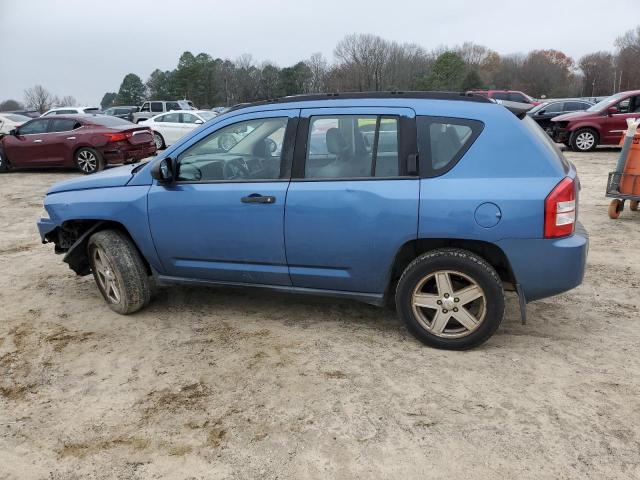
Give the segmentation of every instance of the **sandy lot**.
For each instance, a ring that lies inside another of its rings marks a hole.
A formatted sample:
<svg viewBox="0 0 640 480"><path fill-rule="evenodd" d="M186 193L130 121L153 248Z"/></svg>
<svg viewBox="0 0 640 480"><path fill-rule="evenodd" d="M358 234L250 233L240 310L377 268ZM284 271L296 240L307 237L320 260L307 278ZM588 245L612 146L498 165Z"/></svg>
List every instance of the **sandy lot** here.
<svg viewBox="0 0 640 480"><path fill-rule="evenodd" d="M131 317L118 316L104 305L91 277L77 278L48 245L40 245L35 225L48 184L77 175L72 172L22 172L0 176L0 479L209 479L448 478L567 479L640 478L640 255L639 246L640 214L626 210L618 221L608 219L604 188L618 152L606 150L591 154L566 154L577 166L583 186L580 217L592 236L585 284L567 294L528 305L529 324L521 326L514 297L510 297L504 323L493 339L479 349L463 353L433 350L418 344L392 312L348 301L252 291L177 287L161 290L149 308Z"/></svg>

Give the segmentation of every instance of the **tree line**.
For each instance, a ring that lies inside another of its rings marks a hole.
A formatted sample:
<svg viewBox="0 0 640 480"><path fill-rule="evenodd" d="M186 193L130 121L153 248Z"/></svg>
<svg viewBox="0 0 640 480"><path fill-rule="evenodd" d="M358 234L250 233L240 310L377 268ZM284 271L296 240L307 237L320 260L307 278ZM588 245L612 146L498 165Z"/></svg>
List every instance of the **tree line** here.
<svg viewBox="0 0 640 480"><path fill-rule="evenodd" d="M331 62L318 52L290 66L281 67L271 62L258 62L250 55L246 54L235 60L215 58L206 53L183 52L173 70L154 70L144 82L136 73L126 74L117 92L106 92L101 101L103 109L115 105L139 105L145 100L189 99L202 109L304 93L351 91L412 90L464 91L474 89L504 89L521 90L535 97L602 96L625 90L640 89L640 25L617 38L613 51L592 52L575 60L561 51L553 49L534 50L524 54L502 55L492 49L470 42L452 47L439 47L430 51L415 43L400 43L369 34L351 34L338 41ZM39 85L25 91L24 106L42 111L52 106L65 104L72 96L60 100Z"/></svg>

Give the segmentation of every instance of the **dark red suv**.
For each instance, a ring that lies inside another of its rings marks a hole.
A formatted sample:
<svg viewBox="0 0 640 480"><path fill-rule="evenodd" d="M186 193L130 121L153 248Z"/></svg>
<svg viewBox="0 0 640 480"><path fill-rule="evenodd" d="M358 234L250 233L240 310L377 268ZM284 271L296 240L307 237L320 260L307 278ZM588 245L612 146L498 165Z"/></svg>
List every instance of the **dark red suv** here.
<svg viewBox="0 0 640 480"><path fill-rule="evenodd" d="M627 127L626 119L631 118L640 118L640 90L617 93L603 100L584 111L565 114L555 117L551 120L552 138L559 143L563 143L574 150L583 152L593 150L599 145L618 145Z"/></svg>
<svg viewBox="0 0 640 480"><path fill-rule="evenodd" d="M27 122L0 139L0 171L13 167L75 167L84 173L92 173L100 170L109 164L133 163L154 154L156 149L151 130L147 127L136 125L119 118L100 115L60 115L53 117L40 117Z"/></svg>

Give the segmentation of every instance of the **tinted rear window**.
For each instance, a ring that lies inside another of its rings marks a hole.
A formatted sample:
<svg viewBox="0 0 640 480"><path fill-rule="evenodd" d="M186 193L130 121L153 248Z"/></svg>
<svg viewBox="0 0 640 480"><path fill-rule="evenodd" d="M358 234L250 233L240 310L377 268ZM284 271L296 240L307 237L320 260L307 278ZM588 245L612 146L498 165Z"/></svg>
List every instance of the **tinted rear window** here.
<svg viewBox="0 0 640 480"><path fill-rule="evenodd" d="M109 116L97 116L92 118L91 118L90 122L95 125L99 125L104 126L111 127L123 125L128 125L132 123L130 121L121 118Z"/></svg>
<svg viewBox="0 0 640 480"><path fill-rule="evenodd" d="M443 174L455 166L480 134L484 126L481 122L474 120L438 117L417 116L418 138L418 147L420 159L421 176L435 176Z"/></svg>

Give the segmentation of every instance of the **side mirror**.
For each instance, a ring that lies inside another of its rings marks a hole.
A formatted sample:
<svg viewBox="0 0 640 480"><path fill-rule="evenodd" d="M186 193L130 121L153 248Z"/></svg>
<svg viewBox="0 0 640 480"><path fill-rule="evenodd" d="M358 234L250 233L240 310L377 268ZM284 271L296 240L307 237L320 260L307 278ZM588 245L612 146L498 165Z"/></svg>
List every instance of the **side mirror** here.
<svg viewBox="0 0 640 480"><path fill-rule="evenodd" d="M9 134L13 136L18 136L19 134L19 132L17 128L15 128L10 130Z"/></svg>
<svg viewBox="0 0 640 480"><path fill-rule="evenodd" d="M204 122L202 120L198 119L193 122L198 125L202 125Z"/></svg>
<svg viewBox="0 0 640 480"><path fill-rule="evenodd" d="M543 108L541 111L540 109L537 113L537 115L541 115L545 114L545 110Z"/></svg>
<svg viewBox="0 0 640 480"><path fill-rule="evenodd" d="M607 114L609 115L613 115L618 113L618 108L616 107L609 107L607 110Z"/></svg>
<svg viewBox="0 0 640 480"><path fill-rule="evenodd" d="M159 182L163 184L170 183L174 180L174 163L172 159L167 156L154 164L151 169L151 176Z"/></svg>

